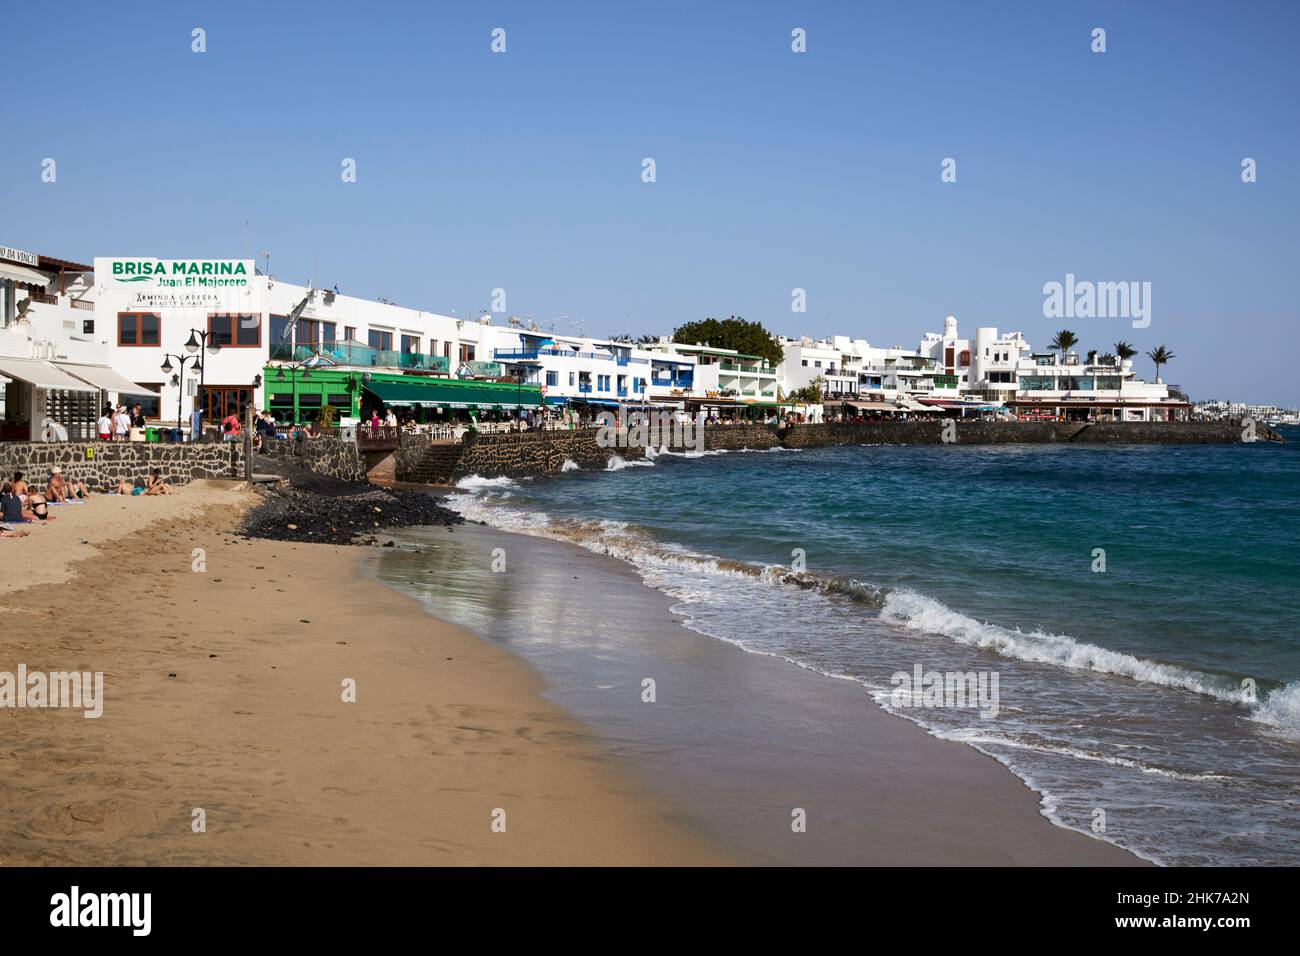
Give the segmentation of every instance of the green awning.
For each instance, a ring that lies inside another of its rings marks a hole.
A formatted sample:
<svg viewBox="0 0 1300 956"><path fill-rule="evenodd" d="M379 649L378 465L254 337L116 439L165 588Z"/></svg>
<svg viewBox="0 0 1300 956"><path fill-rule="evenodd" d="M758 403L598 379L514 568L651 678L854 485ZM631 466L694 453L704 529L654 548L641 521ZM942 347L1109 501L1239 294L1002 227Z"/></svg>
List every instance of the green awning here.
<svg viewBox="0 0 1300 956"><path fill-rule="evenodd" d="M364 388L386 405L436 408L435 407L462 409L474 407L481 409L513 409L519 406L531 408L542 405L542 397L537 387L519 388L503 384L470 384L459 381L418 380L414 381L370 381Z"/></svg>

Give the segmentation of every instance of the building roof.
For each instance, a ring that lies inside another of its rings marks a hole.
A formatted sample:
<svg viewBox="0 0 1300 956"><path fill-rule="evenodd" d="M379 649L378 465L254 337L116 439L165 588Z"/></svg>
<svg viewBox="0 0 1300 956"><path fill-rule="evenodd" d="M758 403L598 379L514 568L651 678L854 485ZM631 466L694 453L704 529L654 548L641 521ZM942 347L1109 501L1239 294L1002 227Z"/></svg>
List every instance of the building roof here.
<svg viewBox="0 0 1300 956"><path fill-rule="evenodd" d="M94 272L94 266L44 255L39 255L39 269L57 272L61 271L72 272Z"/></svg>

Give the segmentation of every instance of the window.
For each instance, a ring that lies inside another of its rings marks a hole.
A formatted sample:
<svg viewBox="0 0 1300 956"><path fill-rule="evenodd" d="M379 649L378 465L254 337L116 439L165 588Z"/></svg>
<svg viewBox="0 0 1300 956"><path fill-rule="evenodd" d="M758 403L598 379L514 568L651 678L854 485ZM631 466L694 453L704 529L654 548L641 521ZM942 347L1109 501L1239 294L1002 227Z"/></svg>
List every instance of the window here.
<svg viewBox="0 0 1300 956"><path fill-rule="evenodd" d="M205 386L199 391L198 402L203 412L204 420L210 423L223 421L230 414L240 414L252 402L252 389L247 386Z"/></svg>
<svg viewBox="0 0 1300 956"><path fill-rule="evenodd" d="M459 348L460 357L459 359L460 363L467 363L475 360L475 347L471 344L461 344Z"/></svg>
<svg viewBox="0 0 1300 956"><path fill-rule="evenodd" d="M368 331L368 343L370 348L380 351L392 351L392 333L373 329Z"/></svg>
<svg viewBox="0 0 1300 956"><path fill-rule="evenodd" d="M814 367L818 368L822 368L821 361L819 360L815 360L814 365Z"/></svg>
<svg viewBox="0 0 1300 956"><path fill-rule="evenodd" d="M420 337L406 334L401 334L401 350L403 354L416 354L420 353Z"/></svg>
<svg viewBox="0 0 1300 956"><path fill-rule="evenodd" d="M261 347L261 314L210 313L208 317L208 328L210 339L223 347Z"/></svg>
<svg viewBox="0 0 1300 956"><path fill-rule="evenodd" d="M160 330L161 318L157 313L118 313L118 346L158 346L160 342Z"/></svg>
<svg viewBox="0 0 1300 956"><path fill-rule="evenodd" d="M572 370L569 373L569 379L568 383L569 387L573 387L575 383L575 374Z"/></svg>
<svg viewBox="0 0 1300 956"><path fill-rule="evenodd" d="M297 323L297 327L295 331L296 339L296 345L303 346L319 345L320 333L320 323L312 319L300 318Z"/></svg>
<svg viewBox="0 0 1300 956"><path fill-rule="evenodd" d="M807 358L802 360L802 364L803 368L808 366L808 362Z"/></svg>
<svg viewBox="0 0 1300 956"><path fill-rule="evenodd" d="M130 407L136 404L141 404L141 413L147 418L156 419L160 417L160 394L161 384L151 383L138 383L144 388L149 390L143 393L135 393L119 394L119 400Z"/></svg>
<svg viewBox="0 0 1300 956"><path fill-rule="evenodd" d="M344 339L348 341L356 341L356 327L346 326L344 328Z"/></svg>
<svg viewBox="0 0 1300 956"><path fill-rule="evenodd" d="M321 330L321 344L325 347L330 348L334 348L336 344L336 331L337 327L336 323L330 322L323 322L320 324Z"/></svg>
<svg viewBox="0 0 1300 956"><path fill-rule="evenodd" d="M548 387L558 387L558 371L546 371L546 383Z"/></svg>
<svg viewBox="0 0 1300 956"><path fill-rule="evenodd" d="M289 325L287 316L278 314L271 314L269 322L269 341L272 346L281 345L289 346L290 342L290 336L287 331Z"/></svg>

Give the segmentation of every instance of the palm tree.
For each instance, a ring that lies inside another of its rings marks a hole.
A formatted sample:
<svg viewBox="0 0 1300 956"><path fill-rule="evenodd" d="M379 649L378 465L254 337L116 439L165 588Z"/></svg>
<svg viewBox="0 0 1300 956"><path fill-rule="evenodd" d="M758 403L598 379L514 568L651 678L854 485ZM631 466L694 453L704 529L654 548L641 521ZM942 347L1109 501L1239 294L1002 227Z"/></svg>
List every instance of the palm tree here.
<svg viewBox="0 0 1300 956"><path fill-rule="evenodd" d="M1137 354L1137 350L1130 344L1125 341L1121 340L1114 345L1115 355L1119 358L1121 363L1130 359Z"/></svg>
<svg viewBox="0 0 1300 956"><path fill-rule="evenodd" d="M1066 353L1078 343L1078 339L1072 331L1068 330L1061 330L1056 335L1051 344L1051 347L1060 351L1062 358L1061 365L1065 364Z"/></svg>
<svg viewBox="0 0 1300 956"><path fill-rule="evenodd" d="M1163 345L1160 345L1147 353L1147 357L1153 361L1156 371L1156 376L1155 380L1156 384L1161 384L1160 375L1160 371L1161 367L1169 362L1176 357L1176 356Z"/></svg>

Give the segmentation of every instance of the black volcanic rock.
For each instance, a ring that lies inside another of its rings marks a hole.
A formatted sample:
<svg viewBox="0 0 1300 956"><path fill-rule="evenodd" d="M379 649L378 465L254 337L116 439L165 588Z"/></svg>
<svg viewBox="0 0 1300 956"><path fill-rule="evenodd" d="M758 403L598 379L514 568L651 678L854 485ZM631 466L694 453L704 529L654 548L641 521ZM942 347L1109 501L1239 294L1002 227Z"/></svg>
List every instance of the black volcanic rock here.
<svg viewBox="0 0 1300 956"><path fill-rule="evenodd" d="M337 544L353 544L360 535L391 528L418 526L449 526L464 521L460 515L440 505L433 495L417 491L381 489L364 483L352 483L317 477L310 481L263 490L263 501L245 516L242 531L245 536L275 540Z"/></svg>

